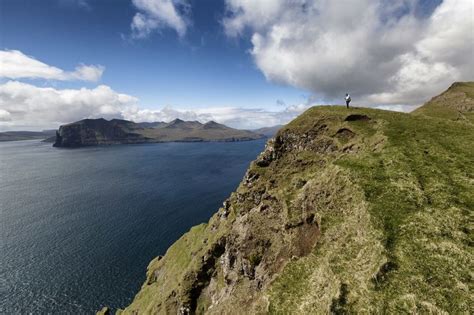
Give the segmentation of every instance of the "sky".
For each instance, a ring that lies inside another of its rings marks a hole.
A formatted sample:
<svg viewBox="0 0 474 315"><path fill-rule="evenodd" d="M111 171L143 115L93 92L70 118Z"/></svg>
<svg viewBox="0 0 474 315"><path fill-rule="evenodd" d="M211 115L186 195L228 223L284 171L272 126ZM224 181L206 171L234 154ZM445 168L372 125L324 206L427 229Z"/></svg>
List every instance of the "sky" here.
<svg viewBox="0 0 474 315"><path fill-rule="evenodd" d="M474 81L474 12L472 0L138 0L0 0L0 130L32 130L53 129L62 124L86 118L121 118L136 121L170 121L176 118L204 121L214 120L236 128L249 129L286 123L311 106L319 104L342 104L346 92L351 94L354 105L409 112L444 90L455 81Z"/></svg>

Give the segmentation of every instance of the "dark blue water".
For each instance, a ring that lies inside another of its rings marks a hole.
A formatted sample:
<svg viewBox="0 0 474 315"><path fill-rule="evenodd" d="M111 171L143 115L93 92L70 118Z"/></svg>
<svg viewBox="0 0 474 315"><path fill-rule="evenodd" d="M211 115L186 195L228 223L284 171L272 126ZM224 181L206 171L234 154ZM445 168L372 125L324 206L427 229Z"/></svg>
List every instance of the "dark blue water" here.
<svg viewBox="0 0 474 315"><path fill-rule="evenodd" d="M27 141L0 143L1 270L0 279L1 295L0 313L91 313L106 305L116 308L128 305L145 279L146 266L152 258L165 253L166 249L193 225L207 221L237 186L249 164L264 147L264 140L257 141L228 143L177 143L115 146L78 149L57 149L38 141Z"/></svg>

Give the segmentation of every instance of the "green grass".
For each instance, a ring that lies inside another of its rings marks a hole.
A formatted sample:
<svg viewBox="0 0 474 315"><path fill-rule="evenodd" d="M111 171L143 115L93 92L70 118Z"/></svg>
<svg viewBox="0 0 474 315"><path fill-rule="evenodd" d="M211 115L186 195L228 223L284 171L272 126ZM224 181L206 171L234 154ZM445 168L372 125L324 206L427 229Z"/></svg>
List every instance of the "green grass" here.
<svg viewBox="0 0 474 315"><path fill-rule="evenodd" d="M456 82L446 91L440 95L435 97L414 112L413 115L423 115L456 121L466 123L474 124L474 82Z"/></svg>
<svg viewBox="0 0 474 315"><path fill-rule="evenodd" d="M344 198L348 194L361 193L367 204L367 214L370 218L370 225L359 227L369 234L359 245L360 250L378 258L362 262L346 248L357 249L357 244L340 231L353 228L351 218L355 213L348 210L341 221L330 217L323 224L323 236L312 255L289 264L270 289L271 313L313 313L345 310L349 312L385 312L392 313L431 312L468 313L474 309L473 298L469 291L472 287L471 271L473 267L472 234L472 222L467 221L472 216L474 193L474 145L474 133L469 125L433 118L426 118L405 114L360 109L359 111L371 117L373 123L359 122L350 126L359 134L363 134L367 143L370 137L382 132L387 140L381 153L367 149L354 155L343 155L332 161L333 165L342 168L351 180L346 192L340 192L333 198ZM329 112L336 116L344 109L315 108L305 114L303 121L295 120L288 128L299 126L294 130L301 130ZM326 242L324 233L336 233L335 237ZM358 206L354 199L347 209ZM383 245L383 255L379 256L380 247L373 244ZM343 296L344 307L336 305ZM328 292L333 292L333 299L328 298ZM322 216L333 215L323 211ZM356 270L364 265L366 270ZM322 280L315 276L323 275Z"/></svg>

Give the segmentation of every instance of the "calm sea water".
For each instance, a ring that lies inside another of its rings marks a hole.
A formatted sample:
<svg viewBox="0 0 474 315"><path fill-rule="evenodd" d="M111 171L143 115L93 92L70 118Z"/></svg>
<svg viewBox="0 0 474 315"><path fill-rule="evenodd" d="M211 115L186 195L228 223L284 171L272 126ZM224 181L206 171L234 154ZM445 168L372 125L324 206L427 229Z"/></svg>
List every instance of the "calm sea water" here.
<svg viewBox="0 0 474 315"><path fill-rule="evenodd" d="M0 143L0 206L1 210L0 313L92 313L106 305L116 308L128 305L145 279L146 266L152 258L165 253L166 249L193 225L207 221L237 186L251 161L263 150L265 140L246 142L222 143L173 143L98 147L69 150L52 148L50 144L33 141Z"/></svg>

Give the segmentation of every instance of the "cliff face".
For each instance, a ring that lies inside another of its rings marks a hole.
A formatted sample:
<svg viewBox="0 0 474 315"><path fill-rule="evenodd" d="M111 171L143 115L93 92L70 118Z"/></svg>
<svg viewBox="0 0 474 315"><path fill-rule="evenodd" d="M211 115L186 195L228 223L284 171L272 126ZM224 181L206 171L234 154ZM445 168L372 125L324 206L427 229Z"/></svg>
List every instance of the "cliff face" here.
<svg viewBox="0 0 474 315"><path fill-rule="evenodd" d="M196 121L184 121L177 119L169 123L160 122L150 123L135 123L130 121L114 119L109 121L102 119L87 119L61 126L56 134L56 140L53 146L60 147L72 147L113 144L125 144L180 141L240 141L258 139L264 136L248 131L235 129L213 122L202 124Z"/></svg>
<svg viewBox="0 0 474 315"><path fill-rule="evenodd" d="M256 161L252 163L239 187L208 222L193 228L172 245L163 257L158 257L149 264L146 281L130 306L118 313L137 314L249 314L272 313L284 314L363 313L472 313L474 306L472 292L472 274L474 260L471 216L474 206L474 133L470 124L432 117L376 110L325 106L312 108L279 131Z"/></svg>
<svg viewBox="0 0 474 315"><path fill-rule="evenodd" d="M150 140L137 132L139 128L137 128L133 122L122 120L114 120L108 121L104 119L87 119L61 126L60 127L56 134L56 140L54 144L55 147L72 147L87 146L107 144L117 144L140 143L146 142Z"/></svg>

